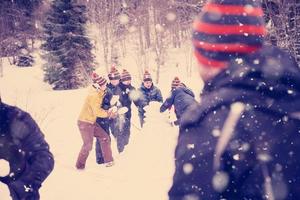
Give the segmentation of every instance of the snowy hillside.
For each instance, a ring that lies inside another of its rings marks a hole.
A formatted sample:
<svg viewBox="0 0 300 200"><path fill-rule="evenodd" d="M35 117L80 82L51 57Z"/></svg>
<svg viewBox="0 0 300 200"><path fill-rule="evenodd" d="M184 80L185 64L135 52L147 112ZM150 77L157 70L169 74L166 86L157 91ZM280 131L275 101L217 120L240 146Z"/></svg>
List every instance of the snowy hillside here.
<svg viewBox="0 0 300 200"><path fill-rule="evenodd" d="M76 200L85 199L104 199L108 200L127 199L142 199L146 200L161 199L167 199L167 192L171 183L174 170L174 150L178 134L177 127L172 127L168 124L167 113L163 114L159 113L159 104L152 104L146 108L146 123L143 129L140 129L137 114L137 110L133 105L133 122L131 133L130 143L122 154L117 153L115 141L112 142L115 161L115 165L109 168L97 165L95 161L95 153L93 149L88 159L87 166L84 171L79 171L75 169L75 162L79 151L81 147L81 138L76 123L77 118L88 89L71 90L67 91L51 91L48 86L42 82L42 72L39 64L31 68L17 68L6 63L4 70L4 77L0 79L0 86L1 96L4 102L12 105L16 105L29 112L39 124L50 146L55 158L55 169L44 183L41 191L41 199L45 200L62 199L72 199ZM170 85L170 78L162 78L162 82L158 85L162 88L164 98L167 97ZM3 197L4 193L1 192L1 199L11 199L8 197ZM165 76L171 76L167 72Z"/></svg>

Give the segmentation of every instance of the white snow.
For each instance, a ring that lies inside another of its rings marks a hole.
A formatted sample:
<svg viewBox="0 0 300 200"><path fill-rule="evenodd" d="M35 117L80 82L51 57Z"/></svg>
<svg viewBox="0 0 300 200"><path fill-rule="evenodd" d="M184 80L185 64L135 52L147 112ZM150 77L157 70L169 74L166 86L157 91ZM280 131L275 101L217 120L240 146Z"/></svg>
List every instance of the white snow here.
<svg viewBox="0 0 300 200"><path fill-rule="evenodd" d="M42 200L65 199L72 199L76 200L87 199L101 199L110 200L127 199L160 200L167 199L167 193L172 182L172 177L175 169L174 162L174 150L177 140L178 132L178 128L170 126L166 114L159 113L159 103L150 104L146 111L146 122L142 130L139 129L139 123L136 106L132 105L132 114L133 112L130 143L122 154L118 154L114 139L112 139L112 145L115 161L115 165L107 168L101 165L97 165L95 161L95 153L93 149L88 159L85 170L79 171L75 169L75 162L82 143L81 138L76 123L82 105L87 93L87 89L83 89L64 91L51 91L48 86L42 82L42 72L39 67L41 62L34 67L28 68L19 68L12 66L5 62L4 77L0 79L0 87L1 97L3 101L11 105L16 105L26 111L28 111L37 122L42 130L54 156L55 160L55 168L43 184L40 192ZM0 200L11 199L8 197L3 197L5 189L5 185L1 184ZM162 83L162 85L166 85L164 91L169 87L169 83Z"/></svg>

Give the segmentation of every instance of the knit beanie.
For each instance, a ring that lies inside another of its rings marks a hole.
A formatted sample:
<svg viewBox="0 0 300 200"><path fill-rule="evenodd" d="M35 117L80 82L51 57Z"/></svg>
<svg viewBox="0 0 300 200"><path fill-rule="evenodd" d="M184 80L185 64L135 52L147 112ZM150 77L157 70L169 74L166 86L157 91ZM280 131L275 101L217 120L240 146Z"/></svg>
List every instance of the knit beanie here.
<svg viewBox="0 0 300 200"><path fill-rule="evenodd" d="M131 80L131 76L127 70L125 69L123 69L121 76L121 80L122 82L125 81Z"/></svg>
<svg viewBox="0 0 300 200"><path fill-rule="evenodd" d="M143 79L144 83L146 81L152 81L152 78L150 73L146 70L144 74Z"/></svg>
<svg viewBox="0 0 300 200"><path fill-rule="evenodd" d="M178 77L175 77L172 82L171 87L173 89L178 88L176 87L181 86L181 83Z"/></svg>
<svg viewBox="0 0 300 200"><path fill-rule="evenodd" d="M261 5L261 0L209 0L204 7L203 7L199 17L195 21L193 27L193 44L195 48L195 56L200 64L205 67L212 67L221 69L227 67L229 60L236 57L242 56L246 54L252 53L262 48L264 36L266 35L266 29L264 25L263 12Z"/></svg>
<svg viewBox="0 0 300 200"><path fill-rule="evenodd" d="M115 65L114 64L111 68L111 70L109 74L108 75L109 80L120 80L120 74L116 68L115 69Z"/></svg>
<svg viewBox="0 0 300 200"><path fill-rule="evenodd" d="M92 80L94 84L99 84L97 85L102 86L106 84L107 82L105 78L100 76L94 72L93 74L92 72Z"/></svg>

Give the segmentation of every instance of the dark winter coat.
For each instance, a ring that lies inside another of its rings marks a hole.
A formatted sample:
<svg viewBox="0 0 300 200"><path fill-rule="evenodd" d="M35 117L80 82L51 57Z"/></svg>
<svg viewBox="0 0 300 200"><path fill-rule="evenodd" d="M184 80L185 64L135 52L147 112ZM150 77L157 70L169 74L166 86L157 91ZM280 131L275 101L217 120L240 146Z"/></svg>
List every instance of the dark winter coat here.
<svg viewBox="0 0 300 200"><path fill-rule="evenodd" d="M110 102L112 98L113 94L111 90L107 88L105 92L104 99L103 97L102 105L98 105L105 110L108 110L111 106ZM96 121L109 135L109 129L110 119L108 118L99 118L99 116L96 120Z"/></svg>
<svg viewBox="0 0 300 200"><path fill-rule="evenodd" d="M121 90L120 101L122 105L123 106L128 108L128 112L125 115L126 118L130 120L131 118L131 109L132 99L130 97L131 92L135 90L135 88L131 85L125 85L121 83L120 82L119 86Z"/></svg>
<svg viewBox="0 0 300 200"><path fill-rule="evenodd" d="M144 114L145 112L143 108L148 105L152 101L163 102L163 98L162 97L161 92L156 86L152 85L151 88L147 89L142 83L142 85L139 89L141 95L136 104L138 107L139 114L140 118L144 119Z"/></svg>
<svg viewBox="0 0 300 200"><path fill-rule="evenodd" d="M194 98L195 97L194 94L189 88L185 87L179 87L171 91L171 96L165 100L165 101L160 108L160 112L164 112L165 110L170 109L173 104L176 109L175 108L175 112L177 119L180 119L181 115L186 111L188 107L195 105L197 105L197 103Z"/></svg>
<svg viewBox="0 0 300 200"><path fill-rule="evenodd" d="M115 86L110 83L108 84L107 85L107 89L110 90L113 95L121 95L121 87L120 89L119 84L116 86Z"/></svg>
<svg viewBox="0 0 300 200"><path fill-rule="evenodd" d="M175 153L176 161L176 170L169 196L171 200L185 199L190 196L196 199L215 200L222 199L239 200L244 199L263 200L267 191L273 191L273 196L277 199L295 200L300 198L300 122L299 118L300 104L300 71L294 60L286 53L274 47L265 47L260 51L238 60L239 64L232 62L229 68L218 75L211 81L206 83L204 91L201 97L201 104L198 108L183 114L180 123L180 133ZM240 101L245 107L240 114L233 108L229 107ZM229 126L233 126L233 134L226 140L226 133L231 133ZM234 124L234 116L239 116ZM216 155L221 154L220 160ZM265 188L272 188L266 191Z"/></svg>
<svg viewBox="0 0 300 200"><path fill-rule="evenodd" d="M29 114L17 108L0 102L0 159L3 159L9 162L10 168L10 176L0 177L0 181L8 185L13 200L39 200L39 193L38 191L41 186L43 181L45 180L52 170L54 165L53 155L49 152L49 147L42 134L38 126Z"/></svg>

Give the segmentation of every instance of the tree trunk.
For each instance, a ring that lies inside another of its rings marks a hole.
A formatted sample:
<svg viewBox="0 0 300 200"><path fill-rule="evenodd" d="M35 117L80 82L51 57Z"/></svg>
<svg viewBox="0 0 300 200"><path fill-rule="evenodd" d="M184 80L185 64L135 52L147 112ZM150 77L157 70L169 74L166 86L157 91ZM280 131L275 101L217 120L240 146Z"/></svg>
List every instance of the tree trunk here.
<svg viewBox="0 0 300 200"><path fill-rule="evenodd" d="M144 64L143 60L145 57L144 45L143 38L142 26L139 26L138 30L139 34L139 50L140 58L138 58L138 63L139 63L137 67L138 67L139 71L139 75L141 80L142 80L142 78L145 66L144 67L145 62Z"/></svg>
<svg viewBox="0 0 300 200"><path fill-rule="evenodd" d="M145 6L146 16L145 16L143 21L144 25L145 33L146 47L147 49L150 48L151 44L150 29L150 5L149 0L146 0L145 2Z"/></svg>
<svg viewBox="0 0 300 200"><path fill-rule="evenodd" d="M103 32L102 37L103 53L105 65L106 70L107 74L109 72L108 61L108 31L106 26L103 30L102 28ZM99 29L101 30L100 26Z"/></svg>

